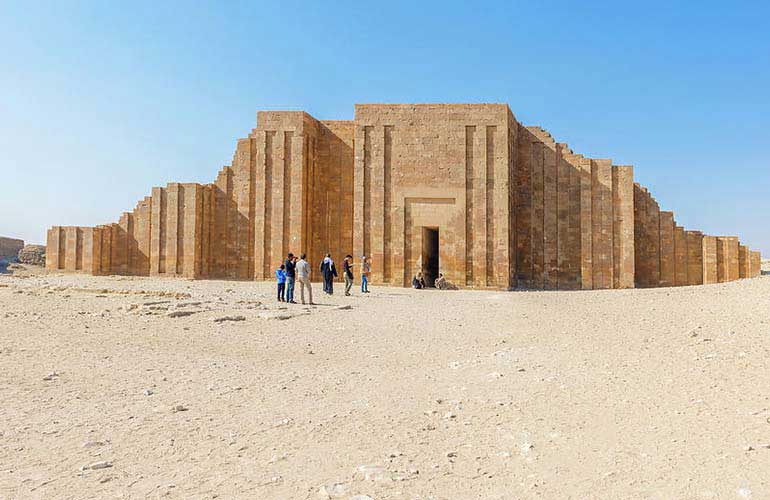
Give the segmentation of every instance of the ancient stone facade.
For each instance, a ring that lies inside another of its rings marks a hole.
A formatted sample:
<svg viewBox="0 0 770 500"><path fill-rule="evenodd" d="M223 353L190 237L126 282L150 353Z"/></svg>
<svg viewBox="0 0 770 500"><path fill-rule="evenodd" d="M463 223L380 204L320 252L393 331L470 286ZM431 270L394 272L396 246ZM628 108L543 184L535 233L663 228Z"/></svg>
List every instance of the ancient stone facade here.
<svg viewBox="0 0 770 500"><path fill-rule="evenodd" d="M759 254L741 245L736 237L715 237L678 227L672 212L662 211L648 190L633 181L633 166L615 166L611 160L587 158L556 142L545 129L520 125L507 105L356 105L353 121L320 121L301 111L259 111L256 128L237 144L232 164L224 167L212 184L174 183L155 189L117 222L95 227L53 227L48 232L47 267L89 273L254 280L272 279L275 270L289 251L306 253L314 270L327 251L340 260L347 253L370 256L373 282L407 287L416 271L423 271L430 279L440 271L459 287L474 287L577 290L688 285L727 281L759 275Z"/></svg>

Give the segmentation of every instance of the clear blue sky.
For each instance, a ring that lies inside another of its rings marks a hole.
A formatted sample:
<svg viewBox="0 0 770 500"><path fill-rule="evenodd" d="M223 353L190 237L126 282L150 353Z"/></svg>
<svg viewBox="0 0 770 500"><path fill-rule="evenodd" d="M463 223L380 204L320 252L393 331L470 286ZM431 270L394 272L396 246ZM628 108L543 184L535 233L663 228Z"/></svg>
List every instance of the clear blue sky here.
<svg viewBox="0 0 770 500"><path fill-rule="evenodd" d="M244 137L254 126L257 109L303 109L319 119L352 119L354 102L507 102L520 122L541 125L579 153L635 165L635 179L650 188L663 208L674 211L680 224L712 234L739 234L744 242L770 256L770 176L770 7L768 2L601 2L381 2L371 9L366 2L282 2L263 3L93 2L0 2L0 234L43 243L47 225L90 225L114 221L154 187L170 181L211 182L221 166L229 163L238 137Z"/></svg>

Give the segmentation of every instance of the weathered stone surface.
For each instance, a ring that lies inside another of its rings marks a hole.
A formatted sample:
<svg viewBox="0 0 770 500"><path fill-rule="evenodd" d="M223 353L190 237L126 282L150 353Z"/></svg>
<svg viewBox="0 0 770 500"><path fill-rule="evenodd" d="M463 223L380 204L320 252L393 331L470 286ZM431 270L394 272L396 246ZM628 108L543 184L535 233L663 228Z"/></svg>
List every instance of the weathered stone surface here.
<svg viewBox="0 0 770 500"><path fill-rule="evenodd" d="M659 218L659 243L660 271L659 286L673 286L675 283L675 250L674 233L675 229L674 214L668 211L660 211Z"/></svg>
<svg viewBox="0 0 770 500"><path fill-rule="evenodd" d="M660 215L659 205L645 188L636 183L634 191L635 245L635 277L636 285L640 287L656 287L661 285L661 248Z"/></svg>
<svg viewBox="0 0 770 500"><path fill-rule="evenodd" d="M675 226L674 231L674 285L677 286L688 285L687 274L688 270L687 260L688 256L687 249L687 239L685 229L679 226Z"/></svg>
<svg viewBox="0 0 770 500"><path fill-rule="evenodd" d="M356 268L365 254L371 266L370 281L409 287L412 275L422 270L430 284L440 270L448 281L463 287L562 289L601 289L698 284L718 279L731 280L741 276L740 252L732 240L714 246L710 237L675 226L673 213L662 211L647 189L633 182L633 166L614 166L611 160L585 158L538 126L522 126L505 104L450 104L404 105L357 104L352 121L320 121L301 111L260 111L256 127L246 138L238 139L233 159L210 184L174 183L156 188L116 222L95 227L53 227L48 231L46 266L51 269L91 273L227 279L271 279L288 252L305 253L318 281L320 260L328 251L339 263L346 253L355 256ZM748 248L743 263L744 275L756 275Z"/></svg>
<svg viewBox="0 0 770 500"><path fill-rule="evenodd" d="M686 231L687 253L687 285L697 285L704 284L704 237L702 232L698 231Z"/></svg>
<svg viewBox="0 0 770 500"><path fill-rule="evenodd" d="M750 258L749 251L748 247L744 245L739 245L739 278L742 279L751 277L750 274Z"/></svg>
<svg viewBox="0 0 770 500"><path fill-rule="evenodd" d="M762 271L761 261L761 257L760 252L756 251L749 251L750 265L750 270L749 275L753 278L761 275Z"/></svg>
<svg viewBox="0 0 770 500"><path fill-rule="evenodd" d="M46 253L46 247L42 245L37 245L27 244L18 253L18 261L24 264L37 265L45 265Z"/></svg>
<svg viewBox="0 0 770 500"><path fill-rule="evenodd" d="M703 283L707 284L718 283L718 268L717 237L705 235L702 240L703 244Z"/></svg>
<svg viewBox="0 0 770 500"><path fill-rule="evenodd" d="M722 236L717 238L717 270L718 282L725 282L737 280L740 276L740 261L739 257L740 249L739 241L737 237L726 237Z"/></svg>

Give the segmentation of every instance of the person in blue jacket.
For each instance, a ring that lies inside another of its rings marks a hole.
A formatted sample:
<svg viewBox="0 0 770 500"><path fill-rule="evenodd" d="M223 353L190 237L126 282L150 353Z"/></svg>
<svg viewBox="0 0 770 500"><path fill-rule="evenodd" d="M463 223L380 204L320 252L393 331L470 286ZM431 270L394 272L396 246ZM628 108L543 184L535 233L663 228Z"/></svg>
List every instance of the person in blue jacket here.
<svg viewBox="0 0 770 500"><path fill-rule="evenodd" d="M277 298L279 302L285 302L285 294L286 278L285 265L281 264L279 269L275 270L277 282Z"/></svg>

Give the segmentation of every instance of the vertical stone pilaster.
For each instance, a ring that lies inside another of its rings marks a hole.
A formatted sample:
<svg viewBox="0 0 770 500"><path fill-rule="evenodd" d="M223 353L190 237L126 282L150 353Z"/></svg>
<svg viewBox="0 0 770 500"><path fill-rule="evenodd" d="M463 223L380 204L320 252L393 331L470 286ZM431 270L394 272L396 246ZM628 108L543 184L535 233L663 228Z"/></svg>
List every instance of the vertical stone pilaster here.
<svg viewBox="0 0 770 500"><path fill-rule="evenodd" d="M371 245L367 257L370 261L372 272L371 279L375 282L379 283L383 282L384 252L385 243L384 235L385 175L385 133L383 125L378 125L371 128L369 142L371 149L369 153L370 169L370 193L369 197L370 207L369 213L371 219L370 226L371 234L369 240ZM353 256L356 263L360 263L361 254Z"/></svg>
<svg viewBox="0 0 770 500"><path fill-rule="evenodd" d="M73 272L77 270L77 227L71 226L63 227L65 240L64 251L64 269L67 271Z"/></svg>
<svg viewBox="0 0 770 500"><path fill-rule="evenodd" d="M566 152L564 144L556 144L557 184L557 204L556 208L557 216L557 289L568 289L572 288L569 233L570 225L570 180L569 171L570 167L564 156Z"/></svg>
<svg viewBox="0 0 770 500"><path fill-rule="evenodd" d="M113 230L111 225L103 225L98 226L101 240L101 251L100 274L113 274L112 261L111 262L112 252L112 234Z"/></svg>
<svg viewBox="0 0 770 500"><path fill-rule="evenodd" d="M473 285L479 287L487 286L487 256L486 252L488 227L487 222L487 133L486 127L477 127L474 135L473 154L473 207L472 211L473 223Z"/></svg>
<svg viewBox="0 0 770 500"><path fill-rule="evenodd" d="M739 267L739 243L737 237L729 237L719 236L716 241L717 251L717 279L719 283L733 281L738 279L740 271Z"/></svg>
<svg viewBox="0 0 770 500"><path fill-rule="evenodd" d="M592 161L588 158L581 158L578 162L579 167L580 197L580 217L581 287L583 289L593 289L593 228L592 223L593 217L592 212L593 208L592 195Z"/></svg>
<svg viewBox="0 0 770 500"><path fill-rule="evenodd" d="M516 276L517 286L523 288L532 288L533 273L532 268L532 205L533 201L532 180L532 142L529 131L524 127L518 124L517 131L518 135L516 151L515 185L516 193L515 211L516 215Z"/></svg>
<svg viewBox="0 0 770 500"><path fill-rule="evenodd" d="M366 145L369 140L369 127L356 125L355 129L354 152L354 170L353 181L354 185L353 194L354 209L353 226L353 255L364 255L368 250L365 244L365 220L367 208L366 204L368 197L365 192L365 175L367 155Z"/></svg>
<svg viewBox="0 0 770 500"><path fill-rule="evenodd" d="M254 279L270 279L272 275L268 269L269 264L266 258L266 227L269 216L266 209L270 194L268 190L269 158L270 153L269 149L270 143L268 136L269 132L260 131L255 134L255 146L258 151L255 166L255 184L254 201L255 209L253 225L254 247ZM215 234L213 226L209 233Z"/></svg>
<svg viewBox="0 0 770 500"><path fill-rule="evenodd" d="M660 259L660 275L659 286L672 286L676 283L675 272L675 265L674 218L673 212L667 211L659 211L659 237Z"/></svg>
<svg viewBox="0 0 770 500"><path fill-rule="evenodd" d="M614 166L612 170L613 234L613 288L633 288L635 275L634 234L634 199L633 166Z"/></svg>
<svg viewBox="0 0 770 500"><path fill-rule="evenodd" d="M168 183L166 190L166 198L167 202L166 215L166 232L165 247L166 251L165 258L166 267L165 272L170 275L176 275L181 273L183 257L179 247L180 225L180 206L183 201L181 199L181 188L179 183Z"/></svg>
<svg viewBox="0 0 770 500"><path fill-rule="evenodd" d="M687 285L699 285L704 283L704 275L703 256L704 258L703 243L704 237L701 231L686 231L687 245Z"/></svg>
<svg viewBox="0 0 770 500"><path fill-rule="evenodd" d="M739 245L739 278L744 279L750 277L750 260L748 247L744 245Z"/></svg>
<svg viewBox="0 0 770 500"><path fill-rule="evenodd" d="M712 284L718 282L717 257L717 239L713 236L703 235L703 284Z"/></svg>
<svg viewBox="0 0 770 500"><path fill-rule="evenodd" d="M165 272L164 264L165 260L163 256L165 247L165 189L160 187L152 187L150 223L150 276L154 276Z"/></svg>
<svg viewBox="0 0 770 500"><path fill-rule="evenodd" d="M544 146L542 142L531 142L531 177L532 199L531 222L532 264L532 288L541 289L545 287L545 274L544 223L545 219L544 202Z"/></svg>
<svg viewBox="0 0 770 500"><path fill-rule="evenodd" d="M688 281L687 277L688 267L687 237L684 228L676 225L674 232L674 286L680 286L687 285Z"/></svg>
<svg viewBox="0 0 770 500"><path fill-rule="evenodd" d="M612 229L613 225L612 202L612 173L611 160L592 160L592 228L593 238L592 242L593 258L593 289L608 289L613 287L613 246Z"/></svg>
<svg viewBox="0 0 770 500"><path fill-rule="evenodd" d="M511 151L508 143L510 139L507 128L496 127L488 127L487 139L488 163L491 181L489 185L489 195L488 212L491 208L492 222L488 231L488 239L490 243L491 253L488 257L487 266L490 279L490 286L507 289L512 285L513 268L512 268L514 248L512 244L513 218L510 211L512 186L510 180L512 173L510 159Z"/></svg>
<svg viewBox="0 0 770 500"><path fill-rule="evenodd" d="M543 232L544 288L552 290L558 289L558 279L559 273L558 254L558 161L555 150L546 143L543 148L543 209L544 213Z"/></svg>
<svg viewBox="0 0 770 500"><path fill-rule="evenodd" d="M59 226L54 226L47 230L46 255L46 268L56 270L64 268L64 244L65 239L62 228Z"/></svg>
<svg viewBox="0 0 770 500"><path fill-rule="evenodd" d="M96 275L100 274L101 255L101 231L99 228L87 227L81 228L82 234L82 270L87 273L92 275Z"/></svg>
<svg viewBox="0 0 770 500"><path fill-rule="evenodd" d="M759 251L749 251L750 261L750 274L752 278L760 276L762 274L761 267L761 255Z"/></svg>

